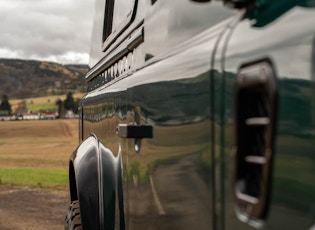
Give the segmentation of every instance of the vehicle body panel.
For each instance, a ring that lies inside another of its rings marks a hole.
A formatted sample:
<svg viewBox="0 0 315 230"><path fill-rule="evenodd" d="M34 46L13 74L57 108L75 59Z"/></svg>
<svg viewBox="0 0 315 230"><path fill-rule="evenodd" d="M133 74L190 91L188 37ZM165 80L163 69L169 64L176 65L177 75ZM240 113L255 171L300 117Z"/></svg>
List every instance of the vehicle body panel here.
<svg viewBox="0 0 315 230"><path fill-rule="evenodd" d="M235 188L231 188L233 171L233 166L231 146L234 138L232 132L235 121L231 120L231 109L235 108L232 89L235 84L234 79L241 65L247 63L264 58L271 60L277 75L278 98L278 117L277 121L272 184L272 195L267 219L263 220L261 224L269 229L310 229L314 224L315 187L314 180L315 159L313 155L315 150L314 131L315 118L314 113L314 36L315 32L314 28L315 14L314 8L306 8L307 3L299 3L305 7L292 4L288 9L280 5L278 11L276 6L269 11L270 16L273 20L266 21L257 13L256 23L245 16L235 28L228 43L224 59L224 86L223 90L225 96L223 105L225 112L221 118L224 122L224 127L221 131L224 136L221 147L224 155L224 174L225 186L223 191L225 195L224 215L226 229L236 228L245 230L245 225L237 219L232 211L236 207L230 193ZM268 7L263 14L268 15ZM249 218L243 222L251 222Z"/></svg>
<svg viewBox="0 0 315 230"><path fill-rule="evenodd" d="M314 225L314 179L315 159L313 155L315 149L314 132L315 117L314 102L314 68L314 32L315 11L307 2L293 3L261 1L267 5L258 5L250 10L229 9L220 1L197 3L193 1L171 1L163 0L153 1L137 0L127 5L127 10L133 8L125 19L120 19L122 26L114 24L114 30L103 40L104 9L111 1L97 0L91 51L90 70L87 74L88 91L80 103L80 145L71 159L70 168L70 184L72 200L79 197L85 229L99 220L93 229L115 228L142 229L248 229L265 227L269 229L308 229ZM268 178L268 197L265 212L259 220L245 215L248 210L242 210L235 200L235 160L233 156L236 124L235 109L238 103L235 99L236 80L242 67L254 65L261 62L269 62L276 78L277 100L274 147L272 159ZM120 128L128 129L128 125L138 128L136 138L120 133ZM144 125L153 128L153 136L142 133ZM93 214L94 219L88 220Z"/></svg>

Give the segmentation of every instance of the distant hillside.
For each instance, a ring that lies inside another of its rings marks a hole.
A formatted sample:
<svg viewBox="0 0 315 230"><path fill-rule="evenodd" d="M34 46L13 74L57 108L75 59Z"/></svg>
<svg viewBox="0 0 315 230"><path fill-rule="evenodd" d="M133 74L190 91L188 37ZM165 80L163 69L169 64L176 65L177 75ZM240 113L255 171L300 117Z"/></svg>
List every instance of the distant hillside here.
<svg viewBox="0 0 315 230"><path fill-rule="evenodd" d="M35 61L12 59L0 59L0 97L5 94L10 98L18 98L33 97L57 94L64 94L70 91L79 92L83 92L85 89L85 84L84 77L88 70L88 65L63 65L55 63L42 61Z"/></svg>

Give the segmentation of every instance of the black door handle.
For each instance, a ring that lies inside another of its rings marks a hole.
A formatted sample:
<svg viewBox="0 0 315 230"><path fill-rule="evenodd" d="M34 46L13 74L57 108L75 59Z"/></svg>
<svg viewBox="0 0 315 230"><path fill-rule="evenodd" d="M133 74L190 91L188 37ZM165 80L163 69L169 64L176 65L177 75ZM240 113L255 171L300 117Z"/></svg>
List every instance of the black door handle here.
<svg viewBox="0 0 315 230"><path fill-rule="evenodd" d="M153 138L153 126L151 125L146 125L128 124L119 124L117 128L117 133L119 137L126 138L133 138L137 139L148 138Z"/></svg>

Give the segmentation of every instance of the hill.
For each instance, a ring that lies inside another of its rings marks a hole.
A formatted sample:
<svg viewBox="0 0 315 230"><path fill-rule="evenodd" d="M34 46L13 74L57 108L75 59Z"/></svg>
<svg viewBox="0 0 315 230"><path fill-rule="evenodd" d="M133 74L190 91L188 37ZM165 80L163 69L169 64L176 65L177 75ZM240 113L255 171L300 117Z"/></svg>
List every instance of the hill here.
<svg viewBox="0 0 315 230"><path fill-rule="evenodd" d="M58 94L65 94L70 91L75 92L85 92L85 82L84 77L88 70L88 65L77 65L73 64L69 65L64 65L52 62L28 60L10 59L0 59L0 96L5 94L10 98L17 98L34 97Z"/></svg>

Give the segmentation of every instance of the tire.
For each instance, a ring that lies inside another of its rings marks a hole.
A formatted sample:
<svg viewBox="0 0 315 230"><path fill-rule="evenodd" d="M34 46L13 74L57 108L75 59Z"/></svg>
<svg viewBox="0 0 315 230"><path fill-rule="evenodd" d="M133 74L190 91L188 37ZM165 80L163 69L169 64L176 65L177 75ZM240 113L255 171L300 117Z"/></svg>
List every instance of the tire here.
<svg viewBox="0 0 315 230"><path fill-rule="evenodd" d="M82 230L81 218L79 205L79 201L77 200L76 200L72 202L69 207L68 213L65 219L65 230Z"/></svg>

